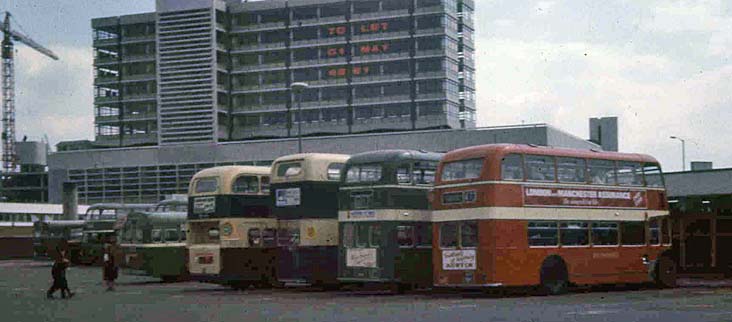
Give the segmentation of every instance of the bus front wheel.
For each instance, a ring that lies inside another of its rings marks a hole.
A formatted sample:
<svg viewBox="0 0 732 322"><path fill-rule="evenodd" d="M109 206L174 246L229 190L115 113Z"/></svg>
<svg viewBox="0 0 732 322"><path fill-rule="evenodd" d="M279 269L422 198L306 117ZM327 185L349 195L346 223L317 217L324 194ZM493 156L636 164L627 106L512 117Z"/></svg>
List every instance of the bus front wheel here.
<svg viewBox="0 0 732 322"><path fill-rule="evenodd" d="M551 295L557 295L566 293L569 285L568 273L566 264L562 258L555 255L546 258L542 264L540 274L541 288L547 293Z"/></svg>

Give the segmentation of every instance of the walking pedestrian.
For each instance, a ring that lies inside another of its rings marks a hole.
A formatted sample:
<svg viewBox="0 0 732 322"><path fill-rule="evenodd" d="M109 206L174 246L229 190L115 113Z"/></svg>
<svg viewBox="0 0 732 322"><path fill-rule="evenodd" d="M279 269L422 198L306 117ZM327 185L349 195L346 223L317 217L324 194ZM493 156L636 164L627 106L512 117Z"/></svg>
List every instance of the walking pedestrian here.
<svg viewBox="0 0 732 322"><path fill-rule="evenodd" d="M58 255L52 267L52 273L53 283L47 292L47 298L54 298L53 294L60 289L62 298L71 297L75 294L68 289L68 283L66 277L66 270L69 266L70 261L66 258L66 254L65 250L57 250Z"/></svg>
<svg viewBox="0 0 732 322"><path fill-rule="evenodd" d="M104 245L103 266L103 278L107 286L107 291L113 291L115 281L118 276L118 270L115 262L115 258L112 245L108 243Z"/></svg>

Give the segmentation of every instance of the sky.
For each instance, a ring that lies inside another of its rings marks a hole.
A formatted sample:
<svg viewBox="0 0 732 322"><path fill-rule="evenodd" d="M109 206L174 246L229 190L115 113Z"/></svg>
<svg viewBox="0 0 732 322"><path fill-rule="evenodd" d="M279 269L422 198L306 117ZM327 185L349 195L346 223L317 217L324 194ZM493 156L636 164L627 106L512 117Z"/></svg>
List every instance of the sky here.
<svg viewBox="0 0 732 322"><path fill-rule="evenodd" d="M732 151L725 142L732 134L732 1L622 0L521 1L509 0L475 0L477 116L478 126L491 126L530 123L547 123L580 137L588 138L589 117L619 116L620 151L651 154L661 161L667 171L681 170L681 143L668 137L675 136L686 139L686 161L713 161L716 167L732 167ZM57 53L62 60L53 61L22 45L16 45L17 136L38 139L47 133L52 144L66 140L93 139L93 86L91 18L154 11L154 0L109 1L105 0L6 0L0 3L0 11L10 11L21 26L20 30Z"/></svg>

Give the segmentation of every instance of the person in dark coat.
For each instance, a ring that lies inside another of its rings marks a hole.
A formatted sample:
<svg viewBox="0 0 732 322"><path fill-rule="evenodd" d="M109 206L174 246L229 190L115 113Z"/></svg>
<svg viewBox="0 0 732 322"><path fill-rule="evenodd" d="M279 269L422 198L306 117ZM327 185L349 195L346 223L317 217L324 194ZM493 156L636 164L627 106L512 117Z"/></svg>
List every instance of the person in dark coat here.
<svg viewBox="0 0 732 322"><path fill-rule="evenodd" d="M115 262L115 258L113 248L110 244L105 244L103 258L103 278L107 286L107 291L114 291L114 283L118 276L118 269Z"/></svg>
<svg viewBox="0 0 732 322"><path fill-rule="evenodd" d="M47 298L53 298L53 294L60 289L62 298L71 297L75 294L68 289L68 283L66 277L66 270L69 266L69 260L65 256L65 250L58 250L59 257L58 255L52 267L52 273L53 283L51 287L47 292Z"/></svg>

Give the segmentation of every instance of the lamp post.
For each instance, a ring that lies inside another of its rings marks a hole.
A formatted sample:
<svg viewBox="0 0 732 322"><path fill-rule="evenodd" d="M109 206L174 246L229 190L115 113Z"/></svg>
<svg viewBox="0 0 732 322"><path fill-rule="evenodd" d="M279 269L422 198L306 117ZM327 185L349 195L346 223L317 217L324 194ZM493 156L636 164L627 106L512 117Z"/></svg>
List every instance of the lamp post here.
<svg viewBox="0 0 732 322"><path fill-rule="evenodd" d="M682 147L682 170L684 171L686 170L685 153L685 140L682 138L675 136L670 136L670 139L675 139L681 141Z"/></svg>
<svg viewBox="0 0 732 322"><path fill-rule="evenodd" d="M302 95L305 89L306 89L310 86L304 82L296 82L292 83L290 87L292 91L298 95L298 153L302 153L302 134L301 127L302 119L302 111L301 107Z"/></svg>

